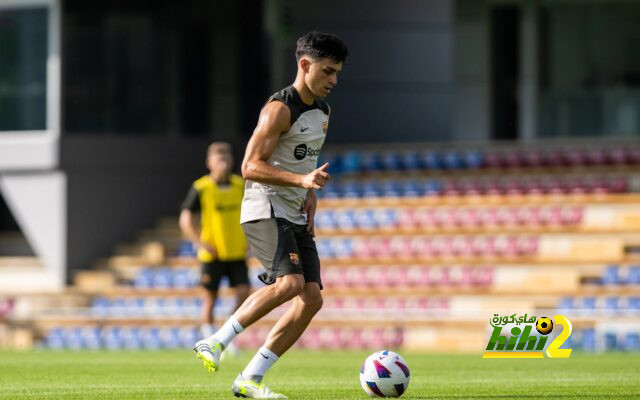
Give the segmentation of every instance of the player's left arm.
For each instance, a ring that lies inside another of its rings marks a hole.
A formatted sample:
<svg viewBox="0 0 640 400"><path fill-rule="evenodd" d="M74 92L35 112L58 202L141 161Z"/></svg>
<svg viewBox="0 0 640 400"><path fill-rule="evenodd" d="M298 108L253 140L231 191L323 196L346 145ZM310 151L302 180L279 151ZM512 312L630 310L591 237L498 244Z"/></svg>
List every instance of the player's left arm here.
<svg viewBox="0 0 640 400"><path fill-rule="evenodd" d="M307 219L307 229L315 238L314 219L315 214L317 207L317 197L315 193L314 189L309 189L302 207L302 211L306 213Z"/></svg>

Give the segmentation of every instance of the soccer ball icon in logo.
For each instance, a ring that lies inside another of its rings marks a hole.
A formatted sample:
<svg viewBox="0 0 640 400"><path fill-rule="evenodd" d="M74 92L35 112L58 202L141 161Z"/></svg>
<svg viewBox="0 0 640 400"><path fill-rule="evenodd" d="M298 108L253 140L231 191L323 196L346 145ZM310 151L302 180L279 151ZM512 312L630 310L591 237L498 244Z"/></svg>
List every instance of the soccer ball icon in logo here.
<svg viewBox="0 0 640 400"><path fill-rule="evenodd" d="M544 317L540 317L537 322L536 325L536 330L542 335L547 335L552 332L553 327L553 323L551 319L552 318Z"/></svg>
<svg viewBox="0 0 640 400"><path fill-rule="evenodd" d="M394 352L386 350L371 354L363 363L360 370L360 382L365 392L372 397L399 397L405 392L409 384L410 378L410 373L409 368L406 362L401 356Z"/></svg>

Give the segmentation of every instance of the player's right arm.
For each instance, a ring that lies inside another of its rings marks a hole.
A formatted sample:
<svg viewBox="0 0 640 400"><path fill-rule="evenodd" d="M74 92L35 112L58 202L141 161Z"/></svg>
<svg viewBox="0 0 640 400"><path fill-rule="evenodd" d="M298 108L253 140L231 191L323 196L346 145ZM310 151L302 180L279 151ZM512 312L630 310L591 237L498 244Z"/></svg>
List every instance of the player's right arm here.
<svg viewBox="0 0 640 400"><path fill-rule="evenodd" d="M189 192L181 210L179 218L179 226L185 238L191 241L196 247L205 249L211 253L215 258L216 250L210 245L201 241L201 233L197 221L195 210L199 209L199 201L197 192L193 187Z"/></svg>
<svg viewBox="0 0 640 400"><path fill-rule="evenodd" d="M271 101L261 111L258 123L248 143L242 166L242 173L243 177L257 182L282 186L294 186L309 189L320 189L332 178L326 171L329 164L327 163L307 174L303 175L279 169L269 164L268 161L276 147L281 135L289 130L291 116L289 107L279 101Z"/></svg>

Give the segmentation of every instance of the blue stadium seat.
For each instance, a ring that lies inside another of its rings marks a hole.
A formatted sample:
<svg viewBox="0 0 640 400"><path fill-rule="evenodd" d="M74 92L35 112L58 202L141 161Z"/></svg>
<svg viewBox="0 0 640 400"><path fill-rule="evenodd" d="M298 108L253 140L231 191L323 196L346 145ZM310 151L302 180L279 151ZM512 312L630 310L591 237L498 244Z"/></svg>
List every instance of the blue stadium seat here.
<svg viewBox="0 0 640 400"><path fill-rule="evenodd" d="M340 188L342 195L342 197L347 198L358 198L362 197L362 191L363 193L362 186L357 182L353 181L349 181L343 183Z"/></svg>
<svg viewBox="0 0 640 400"><path fill-rule="evenodd" d="M367 171L371 172L380 171L384 169L384 165L380 154L375 152L368 153L362 154L361 163L363 171Z"/></svg>
<svg viewBox="0 0 640 400"><path fill-rule="evenodd" d="M330 153L332 154L321 155L317 162L317 166L319 167L325 163L325 162L329 162L329 167L328 172L332 175L338 175L344 172L343 157L338 154L334 154Z"/></svg>
<svg viewBox="0 0 640 400"><path fill-rule="evenodd" d="M172 316L172 317L181 315L183 303L183 299L179 297L165 297L162 306L162 315L168 316Z"/></svg>
<svg viewBox="0 0 640 400"><path fill-rule="evenodd" d="M45 347L52 349L64 349L64 344L63 329L59 327L56 327L49 330L46 336L45 341Z"/></svg>
<svg viewBox="0 0 640 400"><path fill-rule="evenodd" d="M316 212L314 222L316 229L335 229L337 225L335 219L335 213L331 208L326 210L319 210Z"/></svg>
<svg viewBox="0 0 640 400"><path fill-rule="evenodd" d="M109 327L104 327L100 333L102 345L106 348L111 350L115 350L119 349L123 347L122 340L120 334L121 328L117 326L111 326Z"/></svg>
<svg viewBox="0 0 640 400"><path fill-rule="evenodd" d="M564 297L562 298L561 298L557 306L557 308L559 312L568 311L572 310L574 306L573 307L574 299L571 297Z"/></svg>
<svg viewBox="0 0 640 400"><path fill-rule="evenodd" d="M342 197L341 193L341 189L339 185L331 183L327 184L322 190L315 190L317 198L336 199Z"/></svg>
<svg viewBox="0 0 640 400"><path fill-rule="evenodd" d="M423 185L423 195L426 196L436 196L441 194L443 189L442 186L441 182L440 182L436 180L426 180Z"/></svg>
<svg viewBox="0 0 640 400"><path fill-rule="evenodd" d="M636 315L640 313L640 297L636 296L631 296L627 298L627 308L629 312Z"/></svg>
<svg viewBox="0 0 640 400"><path fill-rule="evenodd" d="M173 270L173 274L172 279L173 287L179 289L185 289L193 287L191 283L189 273L189 269L184 268L181 268Z"/></svg>
<svg viewBox="0 0 640 400"><path fill-rule="evenodd" d="M360 229L371 230L378 228L374 217L374 213L372 209L359 209L354 212L355 225Z"/></svg>
<svg viewBox="0 0 640 400"><path fill-rule="evenodd" d="M153 273L152 269L146 268L139 271L136 276L133 283L135 288L140 289L147 289L152 287L153 283Z"/></svg>
<svg viewBox="0 0 640 400"><path fill-rule="evenodd" d="M140 335L140 327L122 327L120 331L120 339L123 347L127 349L138 349L142 348L142 341Z"/></svg>
<svg viewBox="0 0 640 400"><path fill-rule="evenodd" d="M359 153L355 151L350 151L342 154L342 166L343 172L347 173L351 173L358 172L362 169L361 164L361 157Z"/></svg>
<svg viewBox="0 0 640 400"><path fill-rule="evenodd" d="M640 351L640 334L636 332L628 332L625 336L624 346L624 350L629 351Z"/></svg>
<svg viewBox="0 0 640 400"><path fill-rule="evenodd" d="M338 238L330 240L331 245L333 254L335 254L335 257L342 258L347 258L353 256L353 244L351 238Z"/></svg>
<svg viewBox="0 0 640 400"><path fill-rule="evenodd" d="M126 298L115 298L110 301L109 316L118 318L127 317Z"/></svg>
<svg viewBox="0 0 640 400"><path fill-rule="evenodd" d="M158 349L162 347L162 342L159 335L159 328L151 326L153 327L145 327L140 329L139 334L140 342L142 348L152 350Z"/></svg>
<svg viewBox="0 0 640 400"><path fill-rule="evenodd" d="M335 223L337 228L343 230L351 230L356 228L357 224L355 216L355 211L352 209L343 209L335 212Z"/></svg>
<svg viewBox="0 0 640 400"><path fill-rule="evenodd" d="M630 266L629 265L628 272L626 282L629 284L636 285L640 284L640 266L634 265Z"/></svg>
<svg viewBox="0 0 640 400"><path fill-rule="evenodd" d="M442 163L446 169L452 169L452 170L465 168L464 160L458 152L454 150L446 152L442 157Z"/></svg>
<svg viewBox="0 0 640 400"><path fill-rule="evenodd" d="M484 155L481 151L477 150L469 150L464 153L463 158L464 163L466 167L472 169L482 168L484 165Z"/></svg>
<svg viewBox="0 0 640 400"><path fill-rule="evenodd" d="M620 344L618 339L618 335L614 332L606 332L604 335L604 342L605 350L610 351L620 350Z"/></svg>
<svg viewBox="0 0 640 400"><path fill-rule="evenodd" d="M382 196L387 197L400 197L402 193L399 185L394 181L385 181L382 186Z"/></svg>
<svg viewBox="0 0 640 400"><path fill-rule="evenodd" d="M582 307L585 314L586 315L591 315L596 312L597 304L597 299L594 297L585 297L584 299L583 297Z"/></svg>
<svg viewBox="0 0 640 400"><path fill-rule="evenodd" d="M200 339L200 333L196 327L192 326L190 327L184 327L179 329L179 337L182 348L183 347L191 348L195 342Z"/></svg>
<svg viewBox="0 0 640 400"><path fill-rule="evenodd" d="M413 180L407 180L402 183L401 191L403 196L408 197L418 197L422 195L422 191L417 181Z"/></svg>
<svg viewBox="0 0 640 400"><path fill-rule="evenodd" d="M158 337L160 341L161 348L174 349L182 347L182 344L180 338L180 332L179 328L175 327L163 327L158 329Z"/></svg>
<svg viewBox="0 0 640 400"><path fill-rule="evenodd" d="M376 197L380 197L382 196L382 192L380 187L378 183L374 181L367 181L364 183L363 190L363 197L367 198Z"/></svg>
<svg viewBox="0 0 640 400"><path fill-rule="evenodd" d="M197 252L196 249L191 241L185 240L183 240L178 247L176 256L181 257L195 257Z"/></svg>
<svg viewBox="0 0 640 400"><path fill-rule="evenodd" d="M609 285L616 285L622 282L621 281L619 271L619 266L615 265L611 265L606 267L603 273L601 280L602 284Z"/></svg>
<svg viewBox="0 0 640 400"><path fill-rule="evenodd" d="M135 317L140 317L144 316L144 298L138 297L133 297L129 298L124 298L124 311L126 316Z"/></svg>
<svg viewBox="0 0 640 400"><path fill-rule="evenodd" d="M88 326L90 327L85 327L81 329L80 333L83 344L83 348L96 350L102 348L102 342L100 336L100 329L94 326Z"/></svg>
<svg viewBox="0 0 640 400"><path fill-rule="evenodd" d="M423 168L422 159L419 153L415 152L408 152L401 155L403 167L407 170L419 170Z"/></svg>
<svg viewBox="0 0 640 400"><path fill-rule="evenodd" d="M158 289L166 289L172 287L172 280L173 276L170 268L156 268L153 274L152 279L152 287Z"/></svg>
<svg viewBox="0 0 640 400"><path fill-rule="evenodd" d="M335 254L332 249L330 241L325 239L317 239L316 242L318 253L320 258L334 258Z"/></svg>
<svg viewBox="0 0 640 400"><path fill-rule="evenodd" d="M608 296L610 297L605 297L604 302L604 307L605 313L610 315L614 315L618 313L620 308L620 298L616 296Z"/></svg>
<svg viewBox="0 0 640 400"><path fill-rule="evenodd" d="M63 330L63 336L64 344L65 348L69 349L78 350L83 348L83 342L81 332L81 327L73 327L69 328Z"/></svg>
<svg viewBox="0 0 640 400"><path fill-rule="evenodd" d="M399 171L404 169L403 159L400 155L394 152L387 152L382 155L382 161L383 169L389 171Z"/></svg>
<svg viewBox="0 0 640 400"><path fill-rule="evenodd" d="M586 351L593 352L596 350L596 334L595 329L592 328L582 329L581 339L582 337L582 343L581 348Z"/></svg>
<svg viewBox="0 0 640 400"><path fill-rule="evenodd" d="M388 229L395 227L397 224L397 217L396 210L392 208L386 208L382 209L377 209L373 214L373 216L375 223L379 228Z"/></svg>
<svg viewBox="0 0 640 400"><path fill-rule="evenodd" d="M110 312L110 302L107 298L97 297L92 300L92 302L90 307L90 311L93 316L100 317L106 317Z"/></svg>
<svg viewBox="0 0 640 400"><path fill-rule="evenodd" d="M421 163L424 168L429 170L440 169L444 166L443 165L440 155L435 151L428 151L423 153L421 158L423 159Z"/></svg>

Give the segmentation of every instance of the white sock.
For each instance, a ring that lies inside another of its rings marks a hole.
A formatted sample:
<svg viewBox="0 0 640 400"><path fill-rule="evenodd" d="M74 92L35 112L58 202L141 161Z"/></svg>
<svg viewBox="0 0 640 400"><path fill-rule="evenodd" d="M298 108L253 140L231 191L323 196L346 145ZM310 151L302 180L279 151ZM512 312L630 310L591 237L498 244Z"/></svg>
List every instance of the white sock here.
<svg viewBox="0 0 640 400"><path fill-rule="evenodd" d="M234 316L232 315L215 334L212 335L209 339L210 343L214 340L220 342L224 350L227 347L233 338L243 331L244 329Z"/></svg>
<svg viewBox="0 0 640 400"><path fill-rule="evenodd" d="M202 325L201 323L200 329L202 337L207 338L213 335L216 331L216 329L214 324L203 323Z"/></svg>
<svg viewBox="0 0 640 400"><path fill-rule="evenodd" d="M257 382L261 382L266 372L279 358L275 353L263 346L258 351L249 363L242 373L242 376L247 379L253 380Z"/></svg>

